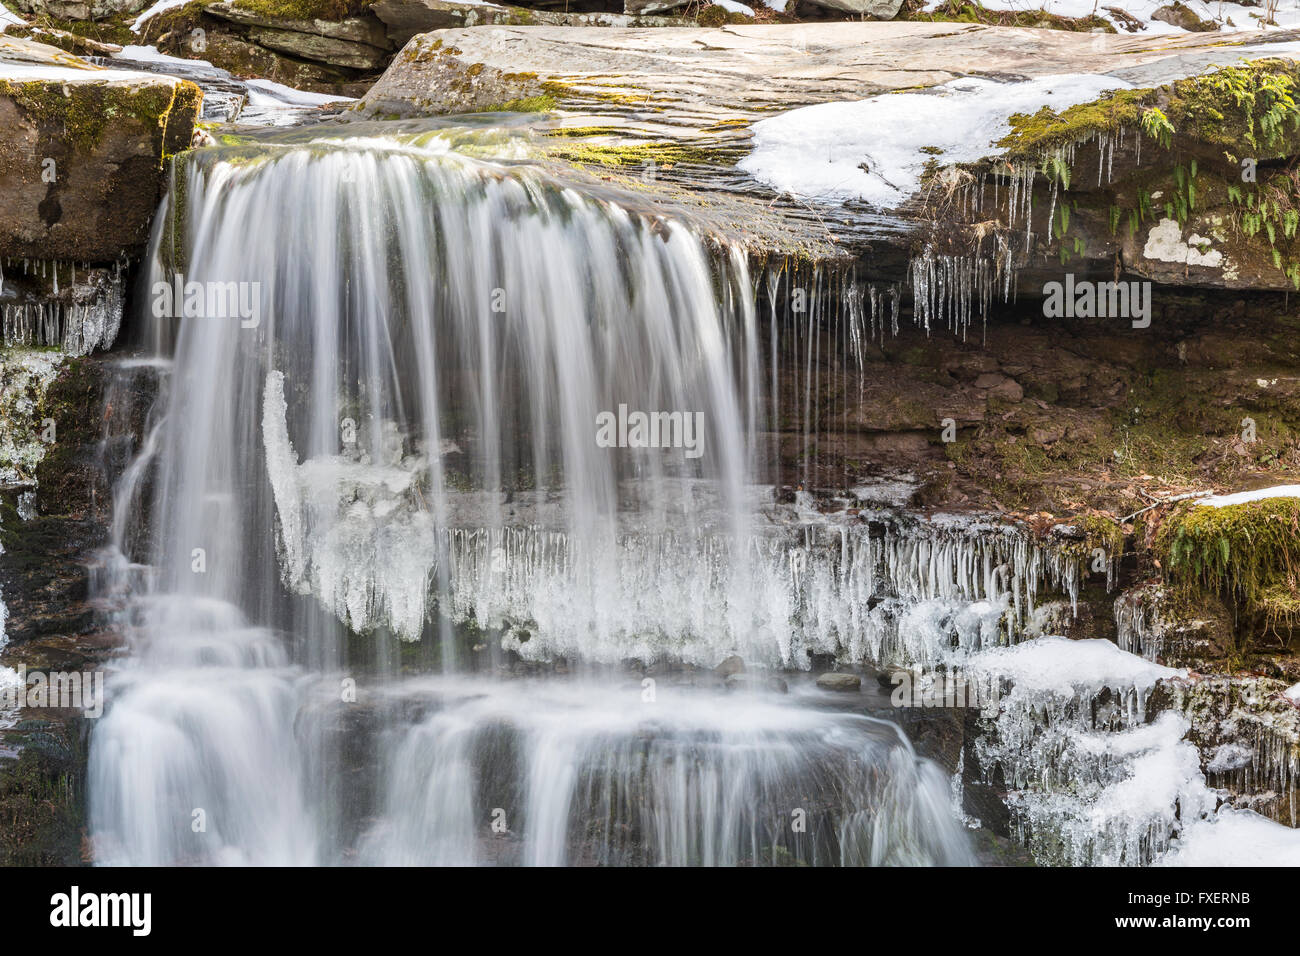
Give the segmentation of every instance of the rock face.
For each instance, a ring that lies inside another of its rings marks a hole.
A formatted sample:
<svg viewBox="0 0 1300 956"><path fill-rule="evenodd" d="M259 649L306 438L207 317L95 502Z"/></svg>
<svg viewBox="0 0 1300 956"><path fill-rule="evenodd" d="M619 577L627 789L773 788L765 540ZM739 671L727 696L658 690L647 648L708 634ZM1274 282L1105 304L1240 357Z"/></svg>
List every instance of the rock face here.
<svg viewBox="0 0 1300 956"><path fill-rule="evenodd" d="M0 40L0 126L6 134L0 148L0 256L104 263L139 254L148 236L149 225L162 191L164 159L189 145L202 94L192 83L154 75L96 69L54 48L21 40Z"/></svg>
<svg viewBox="0 0 1300 956"><path fill-rule="evenodd" d="M393 48L382 23L373 17L351 17L336 21L270 17L227 2L211 4L204 9L207 14L229 22L248 27L248 37L253 43L268 49L335 66L365 71L378 70L386 64Z"/></svg>

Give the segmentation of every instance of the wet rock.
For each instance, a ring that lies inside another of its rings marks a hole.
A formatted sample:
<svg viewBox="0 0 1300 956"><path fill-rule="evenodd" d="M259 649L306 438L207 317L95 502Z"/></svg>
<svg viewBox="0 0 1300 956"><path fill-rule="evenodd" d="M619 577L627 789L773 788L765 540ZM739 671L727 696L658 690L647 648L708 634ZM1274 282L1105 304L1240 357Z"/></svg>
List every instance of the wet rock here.
<svg viewBox="0 0 1300 956"><path fill-rule="evenodd" d="M816 682L817 686L823 689L839 692L858 692L861 688L861 678L855 674L843 672L828 672L818 676Z"/></svg>

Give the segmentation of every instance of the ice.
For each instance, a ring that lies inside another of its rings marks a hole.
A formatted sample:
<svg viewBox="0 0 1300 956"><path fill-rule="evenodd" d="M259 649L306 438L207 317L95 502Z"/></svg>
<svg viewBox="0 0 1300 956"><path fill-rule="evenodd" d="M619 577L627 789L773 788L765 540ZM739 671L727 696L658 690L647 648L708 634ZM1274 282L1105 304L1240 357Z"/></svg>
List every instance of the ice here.
<svg viewBox="0 0 1300 956"><path fill-rule="evenodd" d="M974 754L986 780L1004 779L1017 833L1041 863L1076 865L1139 865L1149 863L1167 849L1184 824L1214 811L1217 799L1200 772L1200 753L1184 738L1190 726L1186 718L1169 710L1146 723L1146 699L1158 681L1184 677L1187 673L1147 662L1103 640L1072 640L1049 636L979 653L967 663L967 677L987 686L985 701L999 693L998 712L974 743Z"/></svg>
<svg viewBox="0 0 1300 956"><path fill-rule="evenodd" d="M1158 586L1136 588L1119 595L1114 604L1114 614L1117 630L1117 644L1122 649L1154 662L1164 653L1166 625L1159 613L1160 602L1164 599L1162 591Z"/></svg>
<svg viewBox="0 0 1300 956"><path fill-rule="evenodd" d="M886 94L859 101L821 104L802 108L754 124L754 150L737 165L778 192L823 202L858 200L893 209L919 190L923 171L936 154L920 151L925 147L941 148L940 161L946 164L974 161L1000 153L994 143L1010 132L1008 117L1014 113L1035 113L1045 105L1057 111L1092 100L1107 90L1130 88L1128 83L1112 78L1086 74L1065 74L1012 82L963 77L926 91Z"/></svg>

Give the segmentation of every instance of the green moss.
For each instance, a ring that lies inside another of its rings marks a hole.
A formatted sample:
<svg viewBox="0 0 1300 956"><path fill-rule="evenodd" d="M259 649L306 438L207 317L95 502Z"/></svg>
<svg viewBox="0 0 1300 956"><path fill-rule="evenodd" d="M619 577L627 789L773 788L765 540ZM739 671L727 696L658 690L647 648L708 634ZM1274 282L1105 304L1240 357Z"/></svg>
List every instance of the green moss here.
<svg viewBox="0 0 1300 956"><path fill-rule="evenodd" d="M483 108L482 112L517 112L521 113L552 112L556 107L556 102L551 96L544 94L535 96L512 100L499 104L494 104Z"/></svg>
<svg viewBox="0 0 1300 956"><path fill-rule="evenodd" d="M696 17L696 21L700 26L715 28L730 24L739 24L754 23L754 18L737 11L730 11L718 4L708 4L702 8Z"/></svg>
<svg viewBox="0 0 1300 956"><path fill-rule="evenodd" d="M308 20L315 19L334 22L364 14L371 6L374 0L236 0L236 7L265 17L290 20Z"/></svg>
<svg viewBox="0 0 1300 956"><path fill-rule="evenodd" d="M80 152L90 152L99 144L106 129L125 120L132 120L153 131L154 144L160 161L179 149L177 129L168 129L174 115L187 114L192 122L201 102L202 94L198 87L186 81L170 85L158 84L140 88L92 83L70 85L49 81L17 82L0 79L0 94L11 98L28 119L44 134L69 142Z"/></svg>
<svg viewBox="0 0 1300 956"><path fill-rule="evenodd" d="M1204 591L1217 594L1236 606L1246 618L1259 618L1276 633L1280 627L1290 631L1300 620L1296 613L1300 606L1300 498L1276 498L1218 508L1189 503L1182 504L1164 520L1156 536L1156 549L1167 583L1185 597Z"/></svg>
<svg viewBox="0 0 1300 956"><path fill-rule="evenodd" d="M569 162L614 167L645 166L651 164L668 167L685 162L709 165L729 165L731 156L724 150L669 141L655 141L604 145L577 142L558 144L550 150L552 155Z"/></svg>

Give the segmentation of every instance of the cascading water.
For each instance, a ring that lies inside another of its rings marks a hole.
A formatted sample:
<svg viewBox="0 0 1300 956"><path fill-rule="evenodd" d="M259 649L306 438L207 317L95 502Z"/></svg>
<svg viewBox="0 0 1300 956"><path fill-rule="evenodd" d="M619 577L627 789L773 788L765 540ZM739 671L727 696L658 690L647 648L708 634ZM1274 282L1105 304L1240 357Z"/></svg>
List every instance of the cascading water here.
<svg viewBox="0 0 1300 956"><path fill-rule="evenodd" d="M149 338L171 362L170 381L140 457L119 485L119 510L152 501L148 540L135 540L144 517L118 518L112 568L148 567L120 618L133 646L92 742L90 797L96 860L108 863L901 863L962 863L970 858L942 776L892 724L790 695L696 688L690 669L641 680L599 666L629 659L711 665L734 653L759 666L806 667L813 651L860 657L880 630L866 620L871 593L1021 606L1050 569L1026 543L923 545L858 528L811 532L764 506L760 434L767 405L754 300L744 255L685 226L549 180L536 172L468 159L427 138L344 140L194 152L159 216L149 287L198 288L185 319L155 317ZM476 675L511 653L575 670L537 682ZM233 315L211 307L213 289L248 307Z"/></svg>

